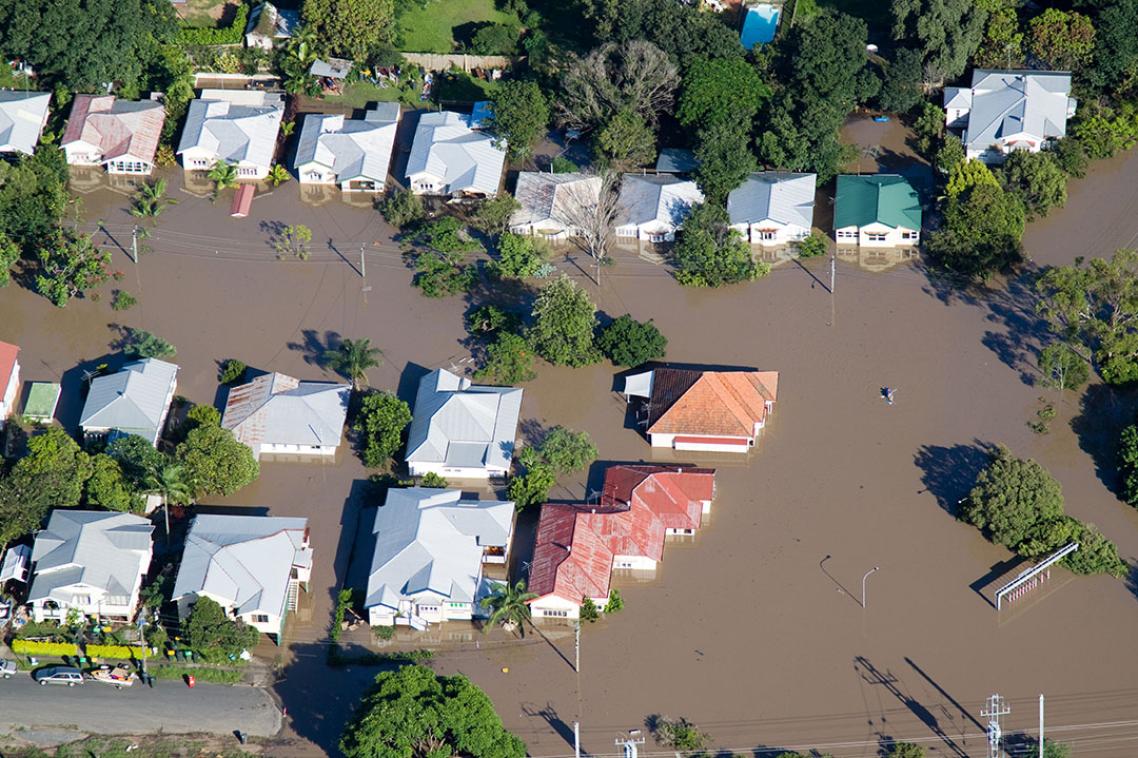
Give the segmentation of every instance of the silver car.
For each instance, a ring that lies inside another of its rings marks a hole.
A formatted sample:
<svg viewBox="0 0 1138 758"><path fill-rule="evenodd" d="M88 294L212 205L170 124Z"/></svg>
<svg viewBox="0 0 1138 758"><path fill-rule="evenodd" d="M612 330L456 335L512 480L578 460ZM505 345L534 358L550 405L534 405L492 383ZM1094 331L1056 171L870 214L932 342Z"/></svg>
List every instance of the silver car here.
<svg viewBox="0 0 1138 758"><path fill-rule="evenodd" d="M4 679L11 679L18 671L15 661L8 659L0 659L0 676Z"/></svg>
<svg viewBox="0 0 1138 758"><path fill-rule="evenodd" d="M70 687L83 683L83 677L81 672L77 667L59 665L43 667L33 672L32 677L39 685L56 684L64 684Z"/></svg>

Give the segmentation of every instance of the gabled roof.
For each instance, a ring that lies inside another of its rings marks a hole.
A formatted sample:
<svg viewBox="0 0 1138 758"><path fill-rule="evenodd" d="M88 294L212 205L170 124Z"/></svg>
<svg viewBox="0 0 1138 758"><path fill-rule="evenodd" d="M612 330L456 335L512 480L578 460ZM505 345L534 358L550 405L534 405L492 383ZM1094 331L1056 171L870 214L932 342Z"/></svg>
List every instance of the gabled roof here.
<svg viewBox="0 0 1138 758"><path fill-rule="evenodd" d="M514 503L506 501L463 499L461 491L426 488L389 489L384 506L377 508L372 530L377 543L370 566L364 608L382 605L397 609L399 599L427 592L457 602L474 602L478 591L484 549L488 547L507 548L513 525Z"/></svg>
<svg viewBox="0 0 1138 758"><path fill-rule="evenodd" d="M98 96L76 95L68 123L61 142L62 147L77 141L96 146L106 162L126 155L152 163L157 148L165 118L164 106L156 101L135 101L119 100L113 95Z"/></svg>
<svg viewBox="0 0 1138 758"><path fill-rule="evenodd" d="M270 373L256 378L251 382L235 387L229 392L222 420L222 427L232 430L237 440L255 449L259 444L319 446L338 446L341 440L351 389L351 385L322 382L304 382L280 373Z"/></svg>
<svg viewBox="0 0 1138 758"><path fill-rule="evenodd" d="M191 102L179 147L178 154L197 148L213 154L220 160L231 162L246 162L261 166L271 165L284 107L281 94L244 90L224 90L204 89L199 98Z"/></svg>
<svg viewBox="0 0 1138 758"><path fill-rule="evenodd" d="M765 419L767 412L766 404L777 399L778 371L730 371L660 368L653 371L646 433L693 434L709 436L753 437L755 425Z"/></svg>
<svg viewBox="0 0 1138 758"><path fill-rule="evenodd" d="M67 588L78 584L104 591L109 596L130 597L150 563L152 525L149 520L130 514L112 512L56 509L52 512L47 528L37 534L31 556L34 568L28 601L51 599L70 604L74 593Z"/></svg>
<svg viewBox="0 0 1138 758"><path fill-rule="evenodd" d="M351 71L353 64L352 60L330 57L326 59L318 59L314 60L310 67L309 72L310 76L333 79L345 79Z"/></svg>
<svg viewBox="0 0 1138 758"><path fill-rule="evenodd" d="M690 212L692 207L705 201L695 182L681 179L668 174L656 175L624 174L618 204L617 226L632 225L641 226L655 221L679 228Z"/></svg>
<svg viewBox="0 0 1138 758"><path fill-rule="evenodd" d="M541 509L527 586L527 590L540 596L555 595L572 603L581 603L584 598L599 598L609 596L613 557L613 553L600 537L582 522L580 509L576 506L546 504Z"/></svg>
<svg viewBox="0 0 1138 758"><path fill-rule="evenodd" d="M597 203L602 182L601 177L577 173L544 173L519 171L515 195L520 207L510 218L511 226L538 225L545 223L553 223L563 227L578 226L584 214Z"/></svg>
<svg viewBox="0 0 1138 758"><path fill-rule="evenodd" d="M443 369L437 369L420 379L408 440L406 461L443 463L449 466L472 468L488 467L508 469L512 459L523 391L518 388L475 386L468 380Z"/></svg>
<svg viewBox="0 0 1138 758"><path fill-rule="evenodd" d="M0 152L20 152L29 155L33 154L47 117L51 93L6 91L0 91Z"/></svg>
<svg viewBox="0 0 1138 758"><path fill-rule="evenodd" d="M444 111L422 114L417 125L405 174L409 178L421 174L440 178L449 193L472 191L493 196L498 190L505 159L505 142L469 127L469 118L459 113Z"/></svg>
<svg viewBox="0 0 1138 758"><path fill-rule="evenodd" d="M973 72L971 92L971 105L965 137L966 146L982 151L999 140L1017 134L1024 133L1041 139L1065 136L1072 74L1066 72L1038 71L1003 71L978 69Z"/></svg>
<svg viewBox="0 0 1138 758"><path fill-rule="evenodd" d="M2 400L3 394L7 387L16 368L18 360L19 347L10 343L0 342L0 400Z"/></svg>
<svg viewBox="0 0 1138 758"><path fill-rule="evenodd" d="M293 166L299 170L305 164L314 162L326 167L336 174L338 183L364 178L381 184L386 181L400 114L398 103L377 103L373 109L366 112L363 119L347 119L342 115L309 114L305 116Z"/></svg>
<svg viewBox="0 0 1138 758"><path fill-rule="evenodd" d="M235 609L238 614L263 613L284 617L287 611L288 586L294 567L312 567L312 551L307 542L308 519L304 518L242 516L198 514L190 526L172 597L174 601L189 595L209 595L226 607Z"/></svg>
<svg viewBox="0 0 1138 758"><path fill-rule="evenodd" d="M250 11L246 31L247 35L279 39L291 37L295 29L299 24L299 14L294 10L281 10L271 3L263 0Z"/></svg>
<svg viewBox="0 0 1138 758"><path fill-rule="evenodd" d="M153 443L157 439L162 421L168 409L168 399L175 385L178 366L153 358L126 363L120 372L95 378L92 382L80 419L80 426L87 430L110 429L141 436Z"/></svg>
<svg viewBox="0 0 1138 758"><path fill-rule="evenodd" d="M921 229L922 214L919 197L911 185L903 176L892 174L870 175L841 175L837 177L834 217L834 228L842 228L852 226L862 227L874 223L879 223L894 228Z"/></svg>
<svg viewBox="0 0 1138 758"><path fill-rule="evenodd" d="M728 195L727 209L731 224L753 224L764 221L774 221L780 224L798 226L808 230L812 228L816 180L816 174L766 172L751 174L743 183Z"/></svg>
<svg viewBox="0 0 1138 758"><path fill-rule="evenodd" d="M617 465L606 468L600 503L603 508L644 508L656 515L669 529L697 529L702 525L703 503L713 500L715 490L714 481L715 469L677 466L647 465Z"/></svg>

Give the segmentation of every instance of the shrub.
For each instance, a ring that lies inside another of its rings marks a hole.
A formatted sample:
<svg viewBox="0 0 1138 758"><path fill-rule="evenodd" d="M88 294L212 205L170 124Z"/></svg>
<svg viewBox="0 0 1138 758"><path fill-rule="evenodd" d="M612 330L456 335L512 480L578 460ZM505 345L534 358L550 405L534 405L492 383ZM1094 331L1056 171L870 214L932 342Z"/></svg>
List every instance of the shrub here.
<svg viewBox="0 0 1138 758"><path fill-rule="evenodd" d="M394 637L395 631L395 626L373 626L372 629L373 633L377 639L387 641L385 640L390 640Z"/></svg>
<svg viewBox="0 0 1138 758"><path fill-rule="evenodd" d="M481 28L475 33L471 42L471 51L477 55L503 55L510 56L516 53L519 34L517 27L507 24L489 24Z"/></svg>
<svg viewBox="0 0 1138 758"><path fill-rule="evenodd" d="M330 638L335 642L340 639L342 632L342 628L346 613L352 603L353 594L351 589L345 588L339 591L330 634Z"/></svg>
<svg viewBox="0 0 1138 758"><path fill-rule="evenodd" d="M149 657L149 649L141 646L110 645L88 644L85 649L88 656L100 658L128 660L137 659L144 659Z"/></svg>
<svg viewBox="0 0 1138 758"><path fill-rule="evenodd" d="M465 320L468 331L475 335L486 335L497 332L517 332L521 325L521 318L515 313L506 311L494 305L483 305L470 312Z"/></svg>
<svg viewBox="0 0 1138 758"><path fill-rule="evenodd" d="M557 481L552 467L545 464L539 463L530 467L525 475L516 477L512 479L508 488L508 498L515 503L516 510L520 511L535 505L542 505L548 498L549 492Z"/></svg>
<svg viewBox="0 0 1138 758"><path fill-rule="evenodd" d="M551 169L553 173L574 173L579 171L580 167L572 161L564 156L558 155L553 158L551 165Z"/></svg>
<svg viewBox="0 0 1138 758"><path fill-rule="evenodd" d="M74 656L78 654L78 647L73 643L51 642L44 642L21 639L14 639L11 644L11 648L15 654L35 656L52 657Z"/></svg>
<svg viewBox="0 0 1138 758"><path fill-rule="evenodd" d="M474 373L475 380L500 385L512 385L531 380L536 376L533 366L534 360L534 352L526 339L512 332L504 331L498 333L496 340L486 348L487 357L484 365Z"/></svg>
<svg viewBox="0 0 1138 758"><path fill-rule="evenodd" d="M541 463L547 464L558 474L564 474L587 467L597 457L598 451L587 432L577 432L558 425L550 431L537 449L526 448L525 455L532 460L535 452Z"/></svg>
<svg viewBox="0 0 1138 758"><path fill-rule="evenodd" d="M420 289L425 296L439 298L467 291L474 285L477 273L474 266L462 264L461 254L428 251L418 255L416 259L416 274L412 283Z"/></svg>
<svg viewBox="0 0 1138 758"><path fill-rule="evenodd" d="M600 615L599 610L594 601L589 597L584 598L580 608L579 615L580 620L592 623L597 621Z"/></svg>
<svg viewBox="0 0 1138 758"><path fill-rule="evenodd" d="M828 249L828 244L825 238L821 235L811 233L797 244L797 253L800 258L806 258L819 257L825 255Z"/></svg>
<svg viewBox="0 0 1138 758"><path fill-rule="evenodd" d="M604 607L603 612L607 614L618 612L623 609L624 605L623 599L619 590L614 588L610 590L609 597L607 602Z"/></svg>
<svg viewBox="0 0 1138 758"><path fill-rule="evenodd" d="M164 359L173 357L176 353L175 347L167 341L147 331L131 329L124 343L123 349L128 356L139 358L149 358Z"/></svg>
<svg viewBox="0 0 1138 758"><path fill-rule="evenodd" d="M659 742L676 750L687 752L701 750L707 742L707 736L692 723L685 718L673 719L666 717L656 717L654 721L654 735Z"/></svg>
<svg viewBox="0 0 1138 758"><path fill-rule="evenodd" d="M218 377L219 383L227 385L236 383L243 379L247 368L246 364L236 359L227 359L221 364Z"/></svg>
<svg viewBox="0 0 1138 758"><path fill-rule="evenodd" d="M380 212L388 223L401 229L405 228L422 220L425 214L421 198L407 189L399 188L387 195L379 204Z"/></svg>
<svg viewBox="0 0 1138 758"><path fill-rule="evenodd" d="M482 202L475 213L474 225L488 234L502 234L508 229L510 219L514 212L520 208L520 204L513 196L503 193Z"/></svg>
<svg viewBox="0 0 1138 758"><path fill-rule="evenodd" d="M1123 499L1132 506L1138 507L1138 425L1131 425L1123 429L1120 440L1119 457L1119 472L1122 482Z"/></svg>
<svg viewBox="0 0 1138 758"><path fill-rule="evenodd" d="M498 257L490 262L488 267L495 275L507 279L522 279L537 275L545 261L545 252L534 238L510 233L501 234L498 243Z"/></svg>
<svg viewBox="0 0 1138 758"><path fill-rule="evenodd" d="M630 314L625 314L611 322L601 333L597 339L597 346L603 354L611 360L614 365L631 367L664 357L668 341L652 321L640 322L632 318Z"/></svg>
<svg viewBox="0 0 1138 758"><path fill-rule="evenodd" d="M449 486L448 481L440 475L434 472L429 472L422 476L418 486L429 488L437 488L444 489Z"/></svg>
<svg viewBox="0 0 1138 758"><path fill-rule="evenodd" d="M180 26L175 37L176 43L183 47L239 44L243 39L248 17L249 3L240 3L232 23L228 26L219 28Z"/></svg>
<svg viewBox="0 0 1138 758"><path fill-rule="evenodd" d="M127 310L137 304L137 299L128 292L121 290L115 290L113 296L111 304L112 309L116 311L122 311Z"/></svg>

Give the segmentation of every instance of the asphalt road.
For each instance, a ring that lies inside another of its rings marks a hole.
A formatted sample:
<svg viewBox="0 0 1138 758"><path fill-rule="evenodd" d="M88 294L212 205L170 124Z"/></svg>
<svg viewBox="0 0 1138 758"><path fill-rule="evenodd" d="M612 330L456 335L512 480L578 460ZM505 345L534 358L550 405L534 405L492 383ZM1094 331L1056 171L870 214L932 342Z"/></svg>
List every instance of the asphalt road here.
<svg viewBox="0 0 1138 758"><path fill-rule="evenodd" d="M139 685L119 690L107 685L90 682L71 688L61 685L38 686L26 673L9 680L0 681L0 733L9 733L16 729L33 730L39 727L56 729L65 726L84 732L100 734L183 733L206 732L224 734L239 729L253 736L274 736L282 725L280 711L266 691L255 687L199 684L191 690L179 681L158 681L153 689Z"/></svg>

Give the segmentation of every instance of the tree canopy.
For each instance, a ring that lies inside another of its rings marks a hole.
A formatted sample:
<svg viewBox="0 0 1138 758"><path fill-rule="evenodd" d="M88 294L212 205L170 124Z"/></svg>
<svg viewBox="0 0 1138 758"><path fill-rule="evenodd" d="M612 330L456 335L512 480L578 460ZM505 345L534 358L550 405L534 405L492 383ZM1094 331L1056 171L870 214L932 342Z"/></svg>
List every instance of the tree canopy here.
<svg viewBox="0 0 1138 758"><path fill-rule="evenodd" d="M1060 484L1035 461L1015 458L1007 448L1001 447L995 451L989 464L979 475L975 485L964 504L962 514L966 520L991 535L992 540L1015 551L1032 537L1039 523L1057 518L1063 514L1063 498Z"/></svg>
<svg viewBox="0 0 1138 758"><path fill-rule="evenodd" d="M629 314L624 314L610 323L598 336L597 344L602 353L618 366L634 367L650 361L664 358L668 341L651 320L644 322L637 321Z"/></svg>
<svg viewBox="0 0 1138 758"><path fill-rule="evenodd" d="M247 625L241 620L231 618L219 604L210 598L203 596L196 600L184 625L183 631L190 648L198 658L213 663L229 662L245 650L253 648L259 639L259 632L253 627Z"/></svg>
<svg viewBox="0 0 1138 758"><path fill-rule="evenodd" d="M973 0L892 0L893 38L920 52L922 57L925 80L932 85L961 76L983 39L988 13L986 6Z"/></svg>
<svg viewBox="0 0 1138 758"><path fill-rule="evenodd" d="M599 355L594 345L594 330L597 324L596 307L584 290L565 274L542 288L537 297L532 310L533 323L528 332L528 337L536 352L550 363L577 367L597 362Z"/></svg>
<svg viewBox="0 0 1138 758"><path fill-rule="evenodd" d="M391 393L383 392L371 392L364 397L353 427L360 435L360 445L364 462L368 467L382 467L387 465L392 457L402 444L402 436L412 417L409 405Z"/></svg>
<svg viewBox="0 0 1138 758"><path fill-rule="evenodd" d="M1022 259L1021 241L1025 224L1025 210L1018 196L1004 191L999 185L985 182L975 185L948 201L942 228L933 233L928 243L928 250L946 269L970 278L987 279L995 272L1007 269Z"/></svg>
<svg viewBox="0 0 1138 758"><path fill-rule="evenodd" d="M335 54L345 55L358 60L364 60L372 50L394 39L395 3L391 0L303 0L302 11L306 29L314 34L317 47Z"/></svg>
<svg viewBox="0 0 1138 758"><path fill-rule="evenodd" d="M564 124L580 128L592 128L608 123L613 116L623 112L634 112L650 124L655 124L658 113L672 105L674 91L678 83L678 71L664 52L648 41L634 40L624 44L610 43L603 45L567 67L561 79L561 90L555 104L559 120Z"/></svg>
<svg viewBox="0 0 1138 758"><path fill-rule="evenodd" d="M755 67L742 58L731 57L714 59L698 58L685 70L676 117L685 127L706 128L719 124L744 125L748 131L761 105L770 94L770 89L763 81Z"/></svg>
<svg viewBox="0 0 1138 758"><path fill-rule="evenodd" d="M1053 8L1048 8L1030 21L1028 48L1030 53L1048 69L1070 71L1078 70L1091 60L1095 47L1095 28L1090 18L1078 12L1069 12Z"/></svg>
<svg viewBox="0 0 1138 758"><path fill-rule="evenodd" d="M769 270L768 265L754 262L749 245L738 232L729 228L726 210L722 206L706 203L695 206L685 222L682 235L674 249L677 281L687 286L714 287L755 279L766 274Z"/></svg>
<svg viewBox="0 0 1138 758"><path fill-rule="evenodd" d="M259 466L250 448L236 439L231 431L215 425L202 425L191 430L184 441L177 447L175 457L178 464L182 466L195 500L207 495L230 495L256 480L259 474Z"/></svg>
<svg viewBox="0 0 1138 758"><path fill-rule="evenodd" d="M534 143L545 134L550 118L549 105L537 82L512 80L501 83L495 93L490 129L506 142L508 155L511 160L522 160L531 156Z"/></svg>

